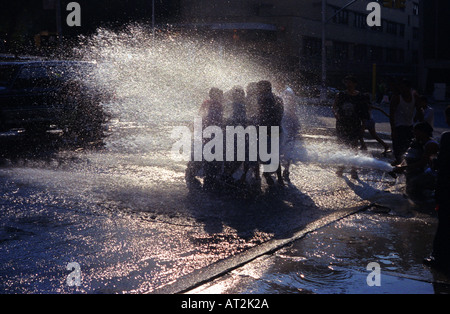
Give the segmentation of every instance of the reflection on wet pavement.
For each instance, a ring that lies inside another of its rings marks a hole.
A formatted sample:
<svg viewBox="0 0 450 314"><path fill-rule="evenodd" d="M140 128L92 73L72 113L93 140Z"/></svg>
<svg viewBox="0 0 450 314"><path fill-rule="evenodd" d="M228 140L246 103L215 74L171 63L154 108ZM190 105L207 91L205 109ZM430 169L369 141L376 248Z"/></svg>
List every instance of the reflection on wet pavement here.
<svg viewBox="0 0 450 314"><path fill-rule="evenodd" d="M422 259L430 253L434 234L433 219L428 216L421 216L409 218L365 212L352 216L308 235L304 238L273 254L265 256L212 282L194 290L189 293L252 293L275 294L298 293L341 294L376 294L380 293L401 294L410 294L450 293L450 282L444 274L432 270L422 265ZM378 263L381 268L381 286L370 287L367 283L367 279L371 272L366 269L369 263Z"/></svg>

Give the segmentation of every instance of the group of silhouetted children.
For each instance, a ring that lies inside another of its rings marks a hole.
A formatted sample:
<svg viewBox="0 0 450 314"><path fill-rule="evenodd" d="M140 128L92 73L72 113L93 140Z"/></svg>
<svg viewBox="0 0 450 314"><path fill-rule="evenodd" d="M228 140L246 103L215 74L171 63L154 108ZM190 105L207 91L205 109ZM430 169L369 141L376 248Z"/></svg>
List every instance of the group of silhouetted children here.
<svg viewBox="0 0 450 314"><path fill-rule="evenodd" d="M278 147L272 147L272 132L268 129L264 137L270 150L279 149L280 158L275 172L262 172L268 186L284 186L285 182L289 182L289 170L290 164L289 149L293 149L293 144L299 131L300 126L295 111L295 94L289 87L279 96L274 94L271 82L266 80L248 84L246 90L240 86L236 86L226 93L217 88L210 88L209 97L201 106L199 114L202 119L202 128L205 129L210 126L217 126L223 128L227 126L241 126L245 129L249 126L255 126L261 132L261 126L273 128L278 126ZM249 159L249 151L246 151L245 161L190 161L186 171L186 180L189 186L202 187L206 190L218 190L229 187L240 187L247 183L248 174L252 174L254 180L260 187L261 179L260 166L265 163L260 156L255 160ZM231 112L228 119L225 118L225 105L227 99ZM258 136L257 145L261 145L262 137ZM203 179L203 186L198 179L201 175ZM276 175L277 182L272 178L272 174Z"/></svg>

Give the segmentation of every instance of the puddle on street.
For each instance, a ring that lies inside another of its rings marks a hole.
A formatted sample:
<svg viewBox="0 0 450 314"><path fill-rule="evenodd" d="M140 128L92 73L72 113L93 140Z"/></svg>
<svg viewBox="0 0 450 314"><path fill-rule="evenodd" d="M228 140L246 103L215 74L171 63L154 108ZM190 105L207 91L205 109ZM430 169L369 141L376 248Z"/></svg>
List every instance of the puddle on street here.
<svg viewBox="0 0 450 314"><path fill-rule="evenodd" d="M450 293L449 280L442 274L422 265L422 259L431 252L435 226L432 217L426 215L409 218L369 213L361 213L345 219L308 235L272 255L264 256L210 284L191 291L193 293L244 293L279 294L302 293L333 294L419 294ZM371 272L366 269L370 263L379 263L381 286L368 286L367 280Z"/></svg>

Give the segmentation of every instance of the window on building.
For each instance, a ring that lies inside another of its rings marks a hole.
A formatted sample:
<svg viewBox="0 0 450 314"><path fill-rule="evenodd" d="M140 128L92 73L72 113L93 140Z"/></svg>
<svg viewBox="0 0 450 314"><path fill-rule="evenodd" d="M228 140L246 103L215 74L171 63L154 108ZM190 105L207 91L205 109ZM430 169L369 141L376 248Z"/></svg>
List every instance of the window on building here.
<svg viewBox="0 0 450 314"><path fill-rule="evenodd" d="M347 10L340 11L338 14L337 12L341 9L336 7L331 7L334 9L334 13L335 15L333 18L333 22L337 24L343 24L348 25L349 23L349 11Z"/></svg>
<svg viewBox="0 0 450 314"><path fill-rule="evenodd" d="M400 63L404 63L405 61L405 53L404 49L398 49L398 62Z"/></svg>
<svg viewBox="0 0 450 314"><path fill-rule="evenodd" d="M413 38L414 40L418 40L420 35L420 33L419 28L415 27L413 29Z"/></svg>
<svg viewBox="0 0 450 314"><path fill-rule="evenodd" d="M335 59L338 60L348 60L349 58L349 45L348 43L335 41L334 43L333 41L333 54Z"/></svg>
<svg viewBox="0 0 450 314"><path fill-rule="evenodd" d="M386 51L386 62L392 63L396 63L398 60L397 53L397 49L393 48L387 48Z"/></svg>
<svg viewBox="0 0 450 314"><path fill-rule="evenodd" d="M414 50L412 54L412 62L417 64L419 61L419 54L418 50Z"/></svg>
<svg viewBox="0 0 450 314"><path fill-rule="evenodd" d="M322 44L321 39L312 37L305 37L303 40L303 54L305 57L309 57L320 56L322 51Z"/></svg>
<svg viewBox="0 0 450 314"><path fill-rule="evenodd" d="M399 28L399 36L401 37L405 37L405 25L403 24L398 24Z"/></svg>
<svg viewBox="0 0 450 314"><path fill-rule="evenodd" d="M377 32L383 32L384 30L384 26L386 23L386 21L382 19L381 22L381 26L376 26L370 27L370 30Z"/></svg>
<svg viewBox="0 0 450 314"><path fill-rule="evenodd" d="M353 55L355 60L358 61L366 61L367 59L367 46L365 45L355 45L354 48Z"/></svg>
<svg viewBox="0 0 450 314"><path fill-rule="evenodd" d="M413 14L417 16L419 15L419 4L417 3L413 3Z"/></svg>
<svg viewBox="0 0 450 314"><path fill-rule="evenodd" d="M367 24L367 16L363 14L359 13L355 13L354 27L362 29L366 29L368 27Z"/></svg>
<svg viewBox="0 0 450 314"><path fill-rule="evenodd" d="M388 21L386 23L386 32L389 34L397 35L397 32L398 24L394 22Z"/></svg>
<svg viewBox="0 0 450 314"><path fill-rule="evenodd" d="M260 5L259 5L257 10L258 14L258 16L266 17L268 16L272 16L273 12L274 6L273 4L262 4Z"/></svg>
<svg viewBox="0 0 450 314"><path fill-rule="evenodd" d="M383 61L383 48L381 47L372 46L369 50L370 54L370 61L379 62Z"/></svg>

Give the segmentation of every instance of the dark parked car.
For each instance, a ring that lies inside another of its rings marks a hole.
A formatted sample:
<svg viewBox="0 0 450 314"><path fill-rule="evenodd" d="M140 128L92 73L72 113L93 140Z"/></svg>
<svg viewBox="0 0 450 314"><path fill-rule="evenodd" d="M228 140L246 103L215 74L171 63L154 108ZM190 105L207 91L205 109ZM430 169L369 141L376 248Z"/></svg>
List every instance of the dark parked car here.
<svg viewBox="0 0 450 314"><path fill-rule="evenodd" d="M102 109L101 103L107 101L107 94L93 87L89 82L95 68L95 63L72 61L27 61L25 62L0 62L0 132L15 129L23 129L32 134L42 133L52 128L63 130L66 135L89 139L88 138L101 136L105 116Z"/></svg>

